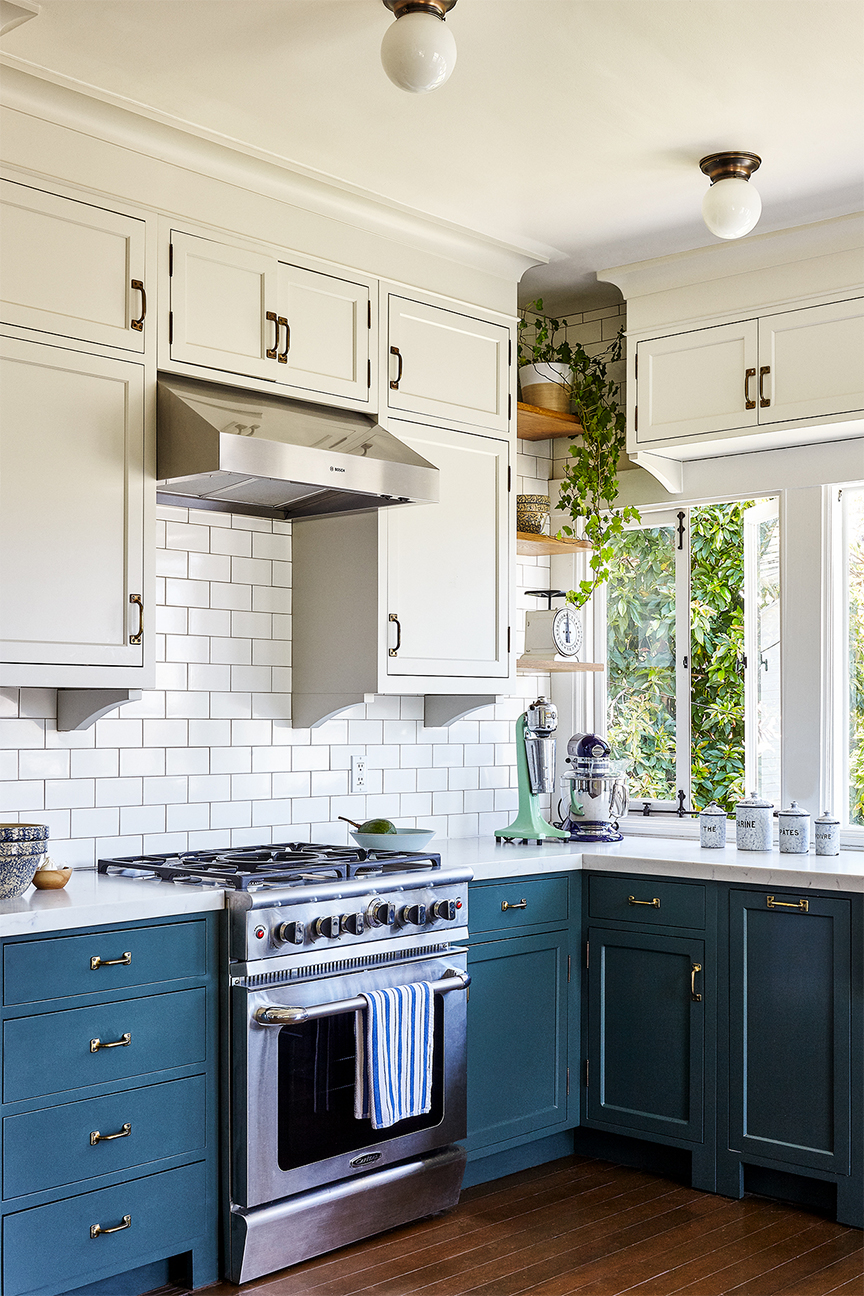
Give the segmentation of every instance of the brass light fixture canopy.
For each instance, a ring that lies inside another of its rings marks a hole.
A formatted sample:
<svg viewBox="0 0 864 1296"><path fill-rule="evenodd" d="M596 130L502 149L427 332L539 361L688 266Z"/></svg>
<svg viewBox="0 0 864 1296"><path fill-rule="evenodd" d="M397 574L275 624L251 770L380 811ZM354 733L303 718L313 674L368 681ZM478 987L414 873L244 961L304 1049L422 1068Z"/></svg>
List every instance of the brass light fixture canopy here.
<svg viewBox="0 0 864 1296"><path fill-rule="evenodd" d="M701 171L708 176L712 184L724 179L733 178L749 180L752 174L760 167L762 159L754 153L743 151L723 151L701 158L699 165Z"/></svg>
<svg viewBox="0 0 864 1296"><path fill-rule="evenodd" d="M458 0L383 0L385 7L396 14L397 19L408 13L417 12L425 12L444 21L447 12L455 6Z"/></svg>

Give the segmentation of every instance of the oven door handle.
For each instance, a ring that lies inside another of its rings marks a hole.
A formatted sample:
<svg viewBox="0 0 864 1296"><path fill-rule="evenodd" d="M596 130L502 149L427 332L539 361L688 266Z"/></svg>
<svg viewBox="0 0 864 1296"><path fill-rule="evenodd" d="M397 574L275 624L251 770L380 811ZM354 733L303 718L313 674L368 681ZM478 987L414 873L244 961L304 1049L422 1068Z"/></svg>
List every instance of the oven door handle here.
<svg viewBox="0 0 864 1296"><path fill-rule="evenodd" d="M361 1010L366 1007L366 999L362 996L310 1007L290 1006L275 1006L258 1008L254 1014L255 1021L262 1026L299 1024L313 1019L334 1016L347 1012ZM459 969L449 969L442 979L430 983L434 993L444 993L459 989L467 990L471 980L470 974Z"/></svg>

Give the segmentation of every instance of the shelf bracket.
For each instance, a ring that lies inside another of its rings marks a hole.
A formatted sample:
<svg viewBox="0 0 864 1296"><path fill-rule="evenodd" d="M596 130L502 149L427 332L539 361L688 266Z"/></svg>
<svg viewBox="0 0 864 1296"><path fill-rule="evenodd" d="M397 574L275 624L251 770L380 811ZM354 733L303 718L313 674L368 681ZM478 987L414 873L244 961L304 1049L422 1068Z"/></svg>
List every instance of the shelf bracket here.
<svg viewBox="0 0 864 1296"><path fill-rule="evenodd" d="M292 708L291 725L293 729L316 728L355 705L372 702L375 694L355 692L353 693L292 694Z"/></svg>
<svg viewBox="0 0 864 1296"><path fill-rule="evenodd" d="M637 466L645 469L657 479L670 494L681 494L683 490L683 462L644 451L633 452L629 457Z"/></svg>
<svg viewBox="0 0 864 1296"><path fill-rule="evenodd" d="M426 694L424 698L424 727L429 728L446 727L473 711L495 703L498 699L497 695L477 694L453 694L432 695Z"/></svg>
<svg viewBox="0 0 864 1296"><path fill-rule="evenodd" d="M84 730L92 726L96 721L107 713L129 702L139 701L142 696L142 689L124 689L114 688L66 689L62 688L57 690L57 730L63 732Z"/></svg>

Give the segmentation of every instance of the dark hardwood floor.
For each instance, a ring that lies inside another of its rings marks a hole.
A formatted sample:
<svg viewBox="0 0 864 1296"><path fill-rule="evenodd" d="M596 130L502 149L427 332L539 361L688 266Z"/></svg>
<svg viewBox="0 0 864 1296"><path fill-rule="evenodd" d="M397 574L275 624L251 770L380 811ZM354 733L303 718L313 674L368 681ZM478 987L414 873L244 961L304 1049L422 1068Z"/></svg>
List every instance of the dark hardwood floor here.
<svg viewBox="0 0 864 1296"><path fill-rule="evenodd" d="M737 1201L692 1190L661 1176L576 1156L465 1191L456 1210L391 1231L239 1287L224 1282L205 1288L205 1296L434 1296L576 1296L673 1296L861 1296L864 1289L864 1243L861 1232L789 1204L752 1196Z"/></svg>

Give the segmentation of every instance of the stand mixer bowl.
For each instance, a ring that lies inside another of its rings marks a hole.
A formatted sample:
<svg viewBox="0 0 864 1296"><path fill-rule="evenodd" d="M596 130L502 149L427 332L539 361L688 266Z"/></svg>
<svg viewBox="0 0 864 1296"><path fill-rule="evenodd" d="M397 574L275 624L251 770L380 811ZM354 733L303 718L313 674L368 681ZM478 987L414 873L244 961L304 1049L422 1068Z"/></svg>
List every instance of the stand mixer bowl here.
<svg viewBox="0 0 864 1296"><path fill-rule="evenodd" d="M563 826L575 841L618 841L624 838L618 829L618 820L626 814L629 802L626 761L610 759L610 749L605 740L595 735L576 734L568 744L568 761L573 768L561 776L560 784L567 811Z"/></svg>

